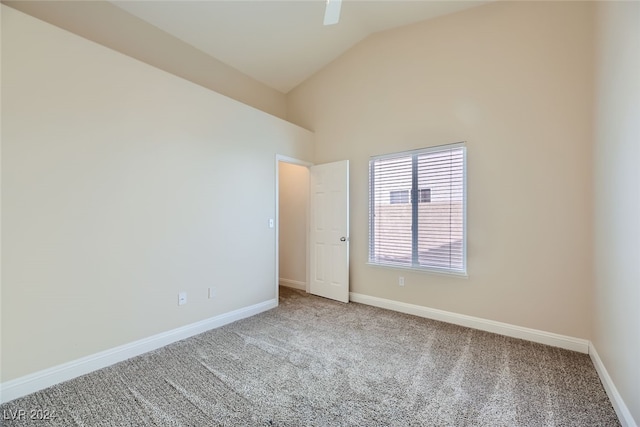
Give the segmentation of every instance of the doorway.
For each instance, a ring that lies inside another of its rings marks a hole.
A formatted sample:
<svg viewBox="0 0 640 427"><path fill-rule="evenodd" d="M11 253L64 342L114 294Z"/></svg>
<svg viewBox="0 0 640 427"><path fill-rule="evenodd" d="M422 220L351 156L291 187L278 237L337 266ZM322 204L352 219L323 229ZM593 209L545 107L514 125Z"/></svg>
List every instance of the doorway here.
<svg viewBox="0 0 640 427"><path fill-rule="evenodd" d="M277 182L278 182L276 199L277 209L277 273L276 282L277 286L284 286L309 292L308 240L309 232L309 168L311 164L293 159L281 157L277 159Z"/></svg>
<svg viewBox="0 0 640 427"><path fill-rule="evenodd" d="M349 161L345 160L318 165L314 165L281 156L276 156L276 167L276 294L279 298L279 285L296 288L316 295L348 303L349 297Z"/></svg>

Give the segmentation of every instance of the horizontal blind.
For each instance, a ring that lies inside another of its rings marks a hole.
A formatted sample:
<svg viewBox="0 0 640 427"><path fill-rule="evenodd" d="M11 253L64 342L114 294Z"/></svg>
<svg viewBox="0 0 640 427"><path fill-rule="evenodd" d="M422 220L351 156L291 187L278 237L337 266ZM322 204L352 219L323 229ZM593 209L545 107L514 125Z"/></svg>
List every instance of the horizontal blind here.
<svg viewBox="0 0 640 427"><path fill-rule="evenodd" d="M462 272L466 270L465 237L465 147L456 145L376 157L370 160L369 259L371 263Z"/></svg>
<svg viewBox="0 0 640 427"><path fill-rule="evenodd" d="M412 186L412 156L403 156L394 158L380 159L372 162L370 169L371 198L373 202L369 220L370 228L370 262L396 264L411 266L412 260L412 209L410 201ZM402 192L406 192L406 198L396 196ZM405 199L406 203L399 203Z"/></svg>
<svg viewBox="0 0 640 427"><path fill-rule="evenodd" d="M419 203L418 212L418 266L441 268L462 271L464 267L463 261L464 193L463 184L464 176L462 147L457 149L423 154L417 156L418 169L417 174L419 189L430 189L432 200L428 203Z"/></svg>

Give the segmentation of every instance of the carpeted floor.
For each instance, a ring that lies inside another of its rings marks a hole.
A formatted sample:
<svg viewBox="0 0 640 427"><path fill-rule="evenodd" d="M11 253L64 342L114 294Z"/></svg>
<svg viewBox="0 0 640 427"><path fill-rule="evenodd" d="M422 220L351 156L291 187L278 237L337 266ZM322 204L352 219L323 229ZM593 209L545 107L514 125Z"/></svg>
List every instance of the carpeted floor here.
<svg viewBox="0 0 640 427"><path fill-rule="evenodd" d="M1 406L3 426L404 426L620 426L590 359L586 355L353 303L342 304L281 287L280 306L273 310L205 333L11 402ZM44 410L56 417L49 421L9 419L18 410L25 410L28 418L32 411Z"/></svg>

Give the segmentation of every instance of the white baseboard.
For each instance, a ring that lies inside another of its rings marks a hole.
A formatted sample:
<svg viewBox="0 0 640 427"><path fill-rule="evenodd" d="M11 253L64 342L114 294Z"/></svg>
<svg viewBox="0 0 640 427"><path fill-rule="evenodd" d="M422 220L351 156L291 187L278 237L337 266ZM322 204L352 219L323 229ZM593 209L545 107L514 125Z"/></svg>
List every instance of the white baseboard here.
<svg viewBox="0 0 640 427"><path fill-rule="evenodd" d="M623 427L638 427L625 403L617 390L613 381L609 375L592 342L589 342L589 355L602 382L606 392Z"/></svg>
<svg viewBox="0 0 640 427"><path fill-rule="evenodd" d="M91 372L156 349L178 341L262 312L277 307L278 303L277 298L239 309L175 329L91 355L9 381L0 384L0 402L4 403L9 401Z"/></svg>
<svg viewBox="0 0 640 427"><path fill-rule="evenodd" d="M297 281L289 279L280 278L278 283L282 286L284 286L288 287L305 291L307 290L306 283L306 282Z"/></svg>
<svg viewBox="0 0 640 427"><path fill-rule="evenodd" d="M589 341L587 340L557 334L476 317L464 315L426 307L355 293L350 293L350 300L356 302L426 318L445 322L507 336L567 349L587 354L589 350Z"/></svg>

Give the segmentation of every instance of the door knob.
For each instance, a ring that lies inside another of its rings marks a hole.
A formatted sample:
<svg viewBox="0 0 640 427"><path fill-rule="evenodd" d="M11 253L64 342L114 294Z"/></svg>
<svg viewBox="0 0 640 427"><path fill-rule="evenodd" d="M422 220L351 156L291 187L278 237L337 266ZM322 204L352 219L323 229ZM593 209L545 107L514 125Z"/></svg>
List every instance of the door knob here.
<svg viewBox="0 0 640 427"><path fill-rule="evenodd" d="M341 242L345 242L347 240L346 237L341 237L340 240Z"/></svg>

